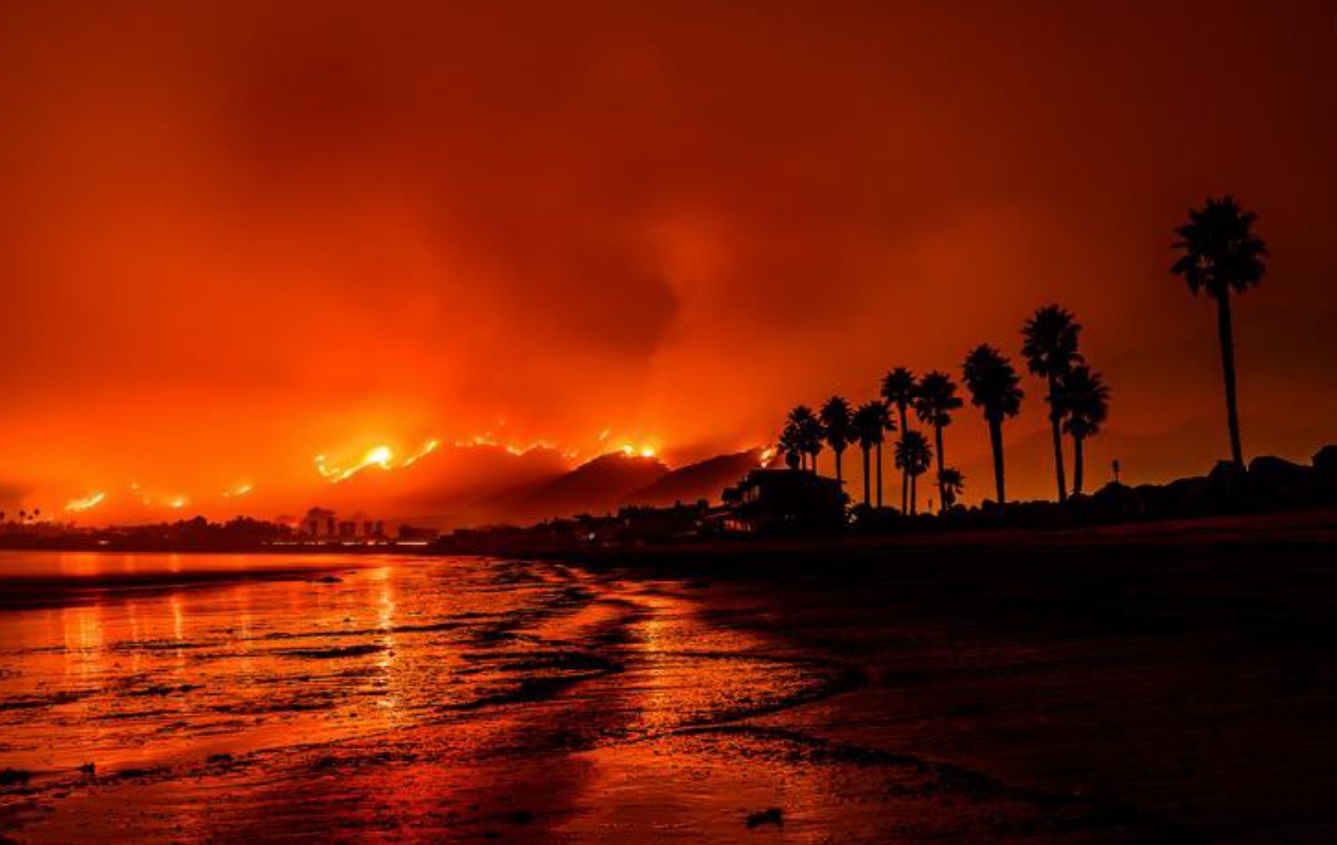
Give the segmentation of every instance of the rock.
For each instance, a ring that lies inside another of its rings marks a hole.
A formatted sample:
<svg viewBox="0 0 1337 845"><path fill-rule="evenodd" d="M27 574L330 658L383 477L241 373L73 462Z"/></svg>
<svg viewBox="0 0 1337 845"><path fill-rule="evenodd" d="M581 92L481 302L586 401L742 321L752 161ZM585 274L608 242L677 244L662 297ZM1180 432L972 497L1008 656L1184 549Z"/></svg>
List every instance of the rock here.
<svg viewBox="0 0 1337 845"><path fill-rule="evenodd" d="M765 825L773 825L779 827L783 827L783 811L779 808L770 808L763 811L753 813L748 816L746 820L746 825L748 829L753 829Z"/></svg>
<svg viewBox="0 0 1337 845"><path fill-rule="evenodd" d="M9 768L0 769L0 785L16 785L25 784L32 778L32 773L26 770Z"/></svg>

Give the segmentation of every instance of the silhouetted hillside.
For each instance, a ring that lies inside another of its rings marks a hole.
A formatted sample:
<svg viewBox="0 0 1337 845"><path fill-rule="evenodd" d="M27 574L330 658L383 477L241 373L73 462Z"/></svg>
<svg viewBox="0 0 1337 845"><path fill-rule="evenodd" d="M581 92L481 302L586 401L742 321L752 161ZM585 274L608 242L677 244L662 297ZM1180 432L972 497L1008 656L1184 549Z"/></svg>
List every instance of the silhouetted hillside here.
<svg viewBox="0 0 1337 845"><path fill-rule="evenodd" d="M625 504L662 506L681 501L688 503L703 499L717 503L723 490L741 479L751 470L760 466L761 449L753 449L744 452L722 455L675 469L660 478L650 485L634 492L626 498Z"/></svg>
<svg viewBox="0 0 1337 845"><path fill-rule="evenodd" d="M517 489L480 503L480 508L496 514L494 520L520 523L585 512L600 513L615 509L626 501L631 493L648 487L670 472L668 467L656 459L615 453L596 458L551 480Z"/></svg>

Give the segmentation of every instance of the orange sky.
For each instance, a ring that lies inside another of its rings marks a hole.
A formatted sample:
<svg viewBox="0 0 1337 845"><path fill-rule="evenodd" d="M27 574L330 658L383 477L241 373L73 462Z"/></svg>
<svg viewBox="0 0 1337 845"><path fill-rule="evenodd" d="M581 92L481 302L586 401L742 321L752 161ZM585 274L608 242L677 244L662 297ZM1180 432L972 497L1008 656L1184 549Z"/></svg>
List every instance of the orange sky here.
<svg viewBox="0 0 1337 845"><path fill-rule="evenodd" d="M1236 308L1245 452L1303 457L1337 436L1337 240L1337 24L1331 2L1146 4L1002 3L217 3L8 3L0 7L0 508L45 507L104 490L103 517L123 516L132 498L189 499L189 511L275 515L322 499L316 454L344 462L383 442L407 455L433 437L446 444L488 433L502 443L549 442L575 462L616 443L652 444L672 463L769 441L786 406L833 393L868 399L888 366L957 368L968 346L990 340L1016 355L1020 322L1035 306L1058 299L1083 319L1087 354L1115 390L1109 432L1092 445L1090 476L1102 483L1116 454L1134 482L1204 469L1226 449L1212 308L1169 275L1171 229L1204 194L1232 191L1258 212L1274 255L1269 278ZM1030 379L1022 418L1009 426L1011 493L1049 495L1039 384ZM970 501L988 491L983 425L969 408L948 432L949 461L966 469ZM246 509L221 493L243 482L255 488Z"/></svg>

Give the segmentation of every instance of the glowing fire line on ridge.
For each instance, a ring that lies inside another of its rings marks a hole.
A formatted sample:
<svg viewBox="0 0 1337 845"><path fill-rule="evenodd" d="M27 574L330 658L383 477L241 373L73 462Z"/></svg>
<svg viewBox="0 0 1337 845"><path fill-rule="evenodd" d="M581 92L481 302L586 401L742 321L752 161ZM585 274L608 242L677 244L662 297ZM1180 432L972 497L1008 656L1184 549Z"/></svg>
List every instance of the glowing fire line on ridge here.
<svg viewBox="0 0 1337 845"><path fill-rule="evenodd" d="M77 513L87 511L95 507L101 503L106 499L106 493L98 491L86 497L72 500L65 507L66 511Z"/></svg>
<svg viewBox="0 0 1337 845"><path fill-rule="evenodd" d="M396 463L393 449L387 445L378 445L368 450L357 464L344 468L335 467L329 464L325 455L318 455L315 459L316 467L321 476L335 483L340 483L371 467L378 467L383 470L411 467L422 458L435 452L440 446L439 440L433 439L428 441L416 452Z"/></svg>

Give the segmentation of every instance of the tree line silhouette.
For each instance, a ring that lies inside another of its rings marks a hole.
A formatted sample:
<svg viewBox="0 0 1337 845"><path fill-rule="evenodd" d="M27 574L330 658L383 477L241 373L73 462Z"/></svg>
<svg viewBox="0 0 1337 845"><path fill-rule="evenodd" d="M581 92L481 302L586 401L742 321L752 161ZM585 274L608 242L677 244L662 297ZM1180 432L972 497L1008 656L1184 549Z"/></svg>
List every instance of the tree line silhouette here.
<svg viewBox="0 0 1337 845"><path fill-rule="evenodd" d="M843 483L843 455L850 445L857 445L862 454L864 507L883 507L882 447L887 433L899 433L894 452L894 465L901 473L901 513L917 513L917 480L935 464L939 509L952 508L964 490L965 478L958 469L945 465L944 431L964 404L952 375L935 369L919 377L905 367L894 367L883 377L878 398L853 407L844 397L831 396L816 413L806 404L791 409L776 446L791 469L816 473L818 455L828 446L834 454L836 478ZM1022 324L1020 354L1029 373L1043 381L1051 435L1057 498L1061 503L1084 490L1084 442L1099 434L1109 415L1110 390L1100 373L1089 366L1080 348L1081 325L1071 311L1052 303L1039 308ZM1187 221L1174 229L1179 257L1169 270L1184 278L1194 296L1203 290L1216 301L1231 461L1244 468L1238 417L1231 297L1261 283L1266 271L1267 246L1254 230L1257 217L1228 195L1219 199L1208 197L1201 209L1190 209ZM1019 374L1008 357L996 347L984 342L969 351L961 364L962 382L988 425L997 503L1006 503L1002 423L1019 415L1024 395ZM1072 480L1070 488L1065 471L1064 435L1072 441ZM911 427L910 410L934 439Z"/></svg>

